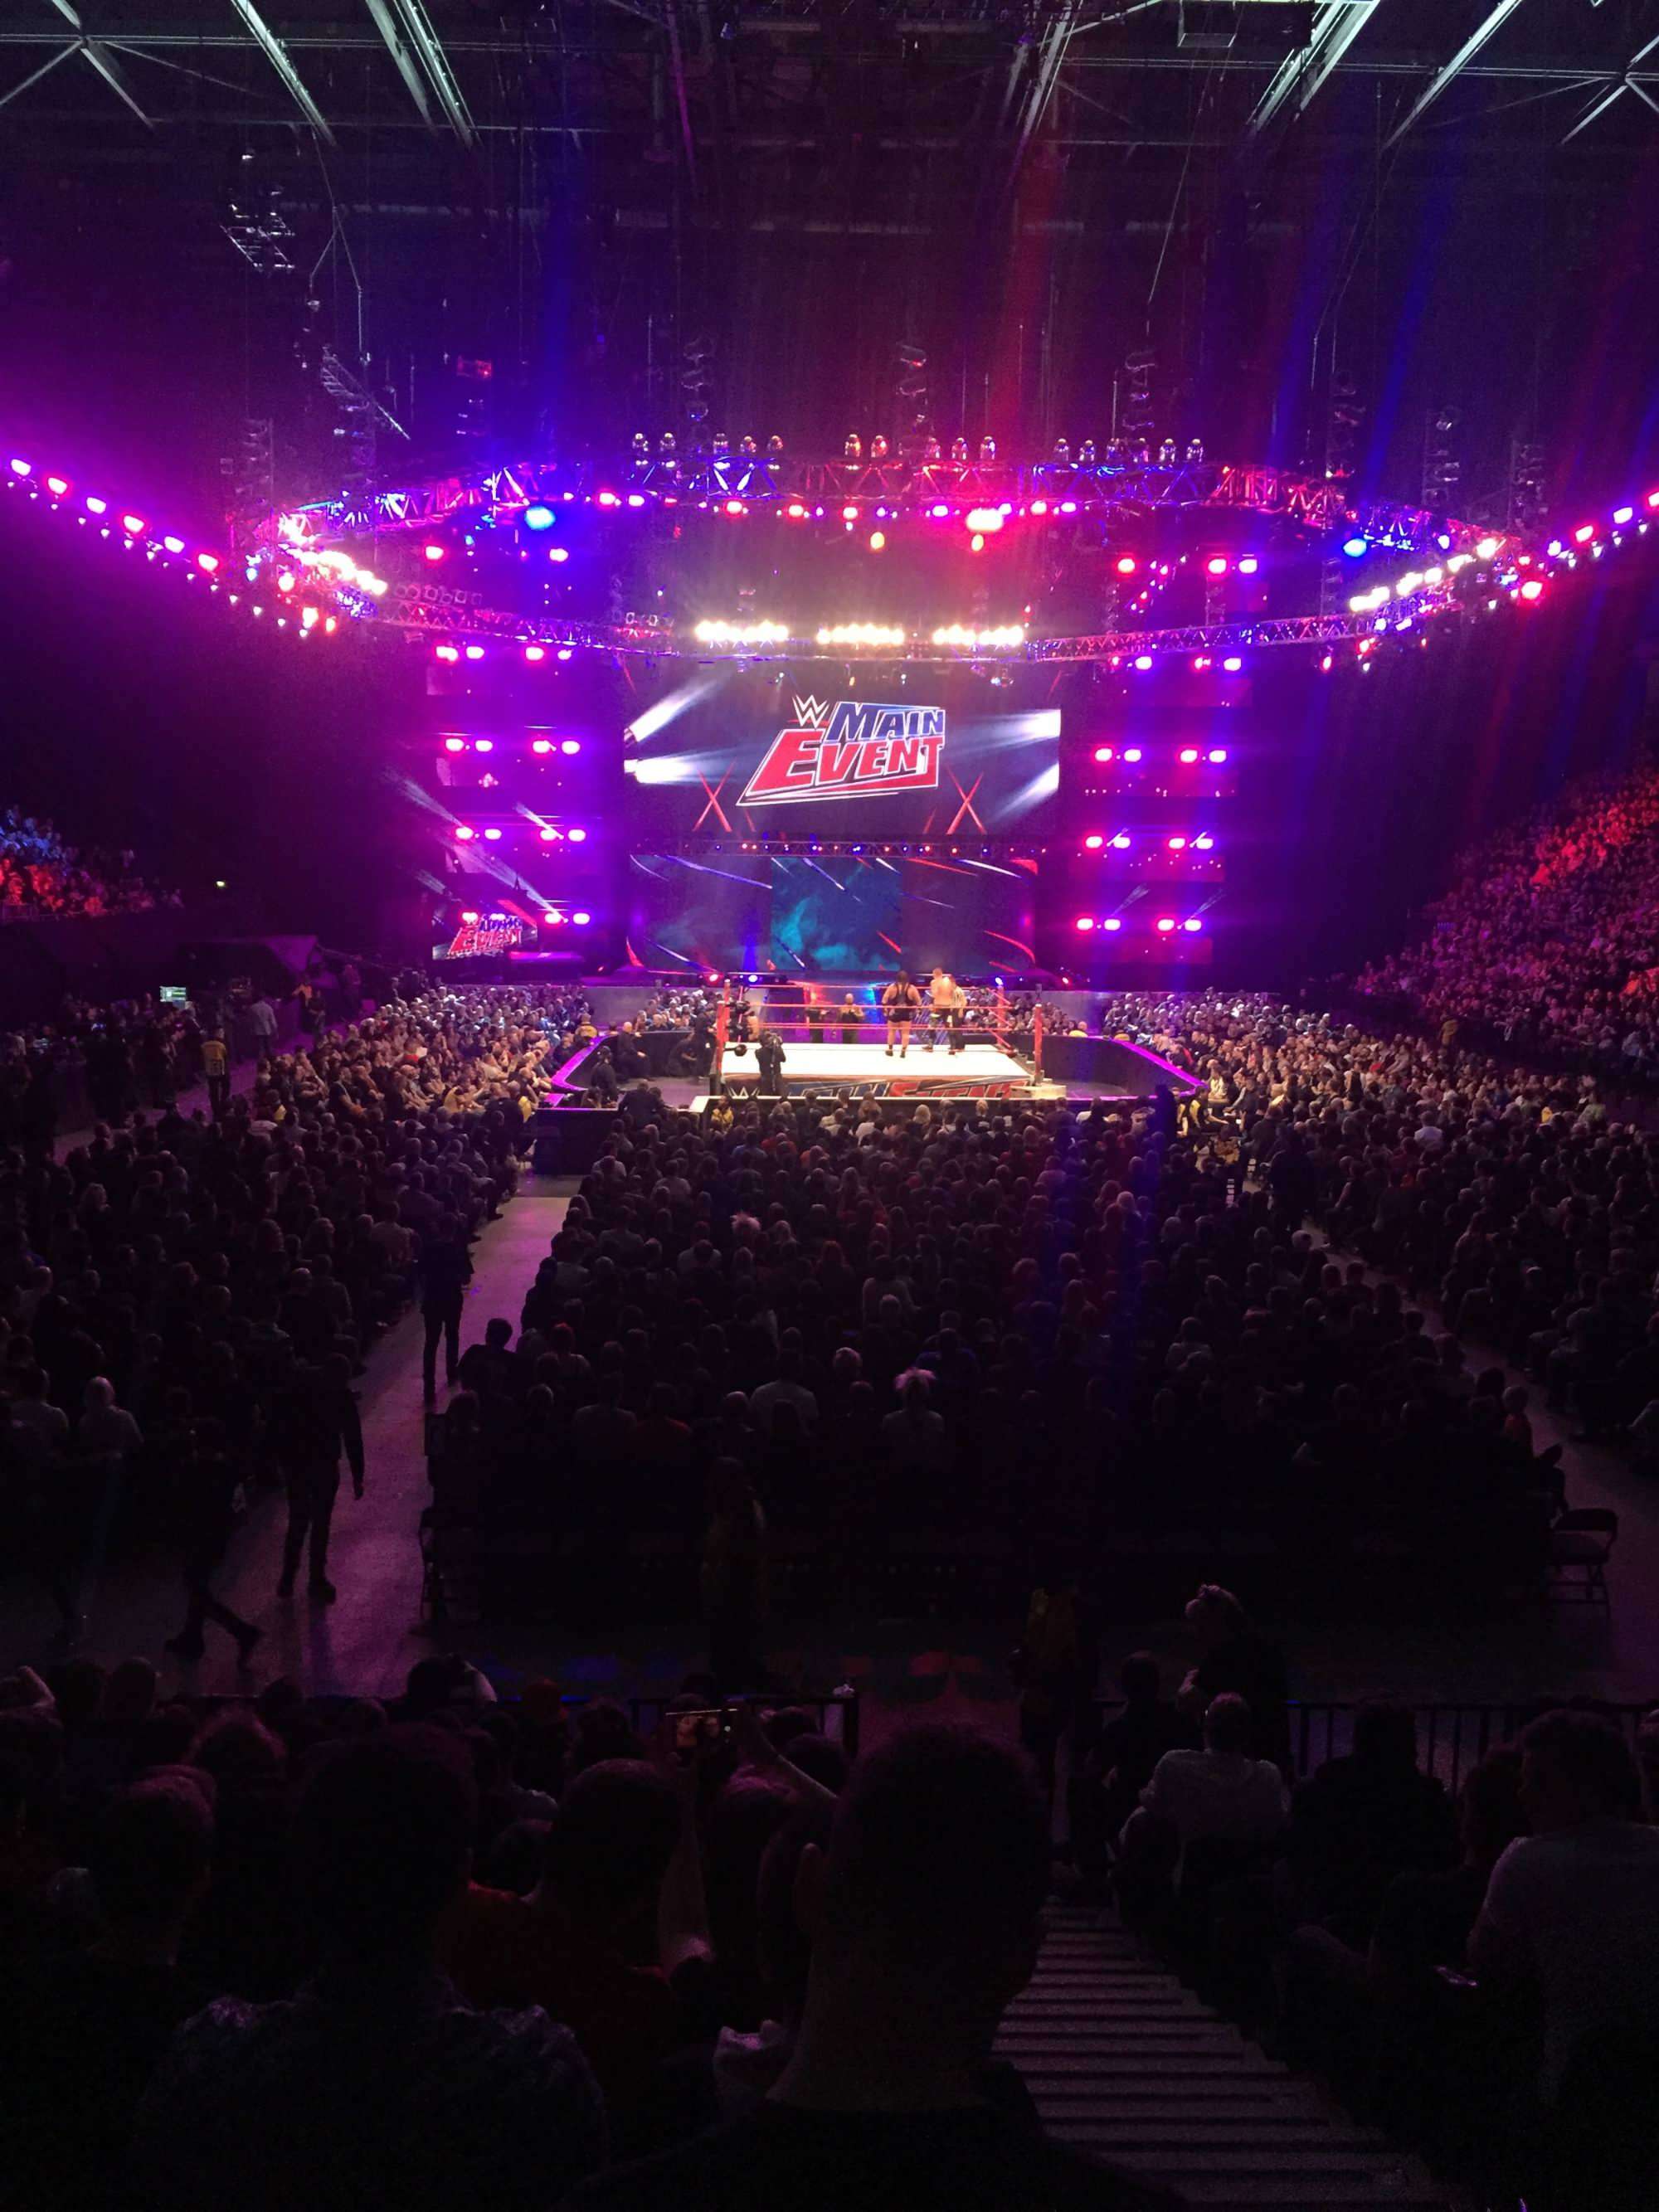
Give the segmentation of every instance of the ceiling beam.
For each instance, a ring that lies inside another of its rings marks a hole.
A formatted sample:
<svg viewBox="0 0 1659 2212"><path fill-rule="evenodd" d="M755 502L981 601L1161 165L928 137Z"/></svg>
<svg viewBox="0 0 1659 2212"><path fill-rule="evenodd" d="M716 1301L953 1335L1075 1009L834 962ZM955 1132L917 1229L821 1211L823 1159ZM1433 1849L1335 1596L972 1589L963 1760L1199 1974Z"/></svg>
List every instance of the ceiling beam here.
<svg viewBox="0 0 1659 2212"><path fill-rule="evenodd" d="M88 36L72 0L52 0L58 11L78 34L80 49L96 72L147 129L156 127L132 91L120 64L102 42Z"/></svg>
<svg viewBox="0 0 1659 2212"><path fill-rule="evenodd" d="M403 38L402 32L386 0L365 0L368 10L427 128L435 132L438 125L430 103L426 81Z"/></svg>
<svg viewBox="0 0 1659 2212"><path fill-rule="evenodd" d="M1307 50L1285 57L1246 125L1246 141L1260 137L1287 106L1293 117L1303 113L1340 63L1376 8L1379 0L1323 0Z"/></svg>
<svg viewBox="0 0 1659 2212"><path fill-rule="evenodd" d="M336 144L333 132L295 68L281 40L271 31L251 0L231 0L231 6L260 47L313 131L331 148Z"/></svg>
<svg viewBox="0 0 1659 2212"><path fill-rule="evenodd" d="M70 40L63 44L44 62L17 83L0 95L0 109L4 107L52 71L63 62L80 51L80 41Z"/></svg>
<svg viewBox="0 0 1659 2212"><path fill-rule="evenodd" d="M444 46L428 17L422 0L392 0L408 39L414 47L438 100L457 137L470 149L476 144L475 126Z"/></svg>
<svg viewBox="0 0 1659 2212"><path fill-rule="evenodd" d="M1384 150L1393 147L1408 132L1522 3L1522 0L1498 0L1449 60L1434 74L1403 118L1384 141Z"/></svg>

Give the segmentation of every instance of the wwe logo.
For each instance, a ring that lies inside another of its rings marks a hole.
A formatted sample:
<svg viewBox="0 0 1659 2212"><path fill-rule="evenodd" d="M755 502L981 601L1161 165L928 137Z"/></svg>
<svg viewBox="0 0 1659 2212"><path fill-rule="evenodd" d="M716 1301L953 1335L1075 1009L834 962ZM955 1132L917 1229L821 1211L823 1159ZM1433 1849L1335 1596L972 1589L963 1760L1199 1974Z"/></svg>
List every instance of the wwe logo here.
<svg viewBox="0 0 1659 2212"><path fill-rule="evenodd" d="M946 727L944 708L846 700L833 702L798 696L793 700L796 720L776 734L738 803L743 807L937 788Z"/></svg>
<svg viewBox="0 0 1659 2212"><path fill-rule="evenodd" d="M805 696L795 695L793 701L796 727L822 728L830 718L830 701L821 701L810 695Z"/></svg>

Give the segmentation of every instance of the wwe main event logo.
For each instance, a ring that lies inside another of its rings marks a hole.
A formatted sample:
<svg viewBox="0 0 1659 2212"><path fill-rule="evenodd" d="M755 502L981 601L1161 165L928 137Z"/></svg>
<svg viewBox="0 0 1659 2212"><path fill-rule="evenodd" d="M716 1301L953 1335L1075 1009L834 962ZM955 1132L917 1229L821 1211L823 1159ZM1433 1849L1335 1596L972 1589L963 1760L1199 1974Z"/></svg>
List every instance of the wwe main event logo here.
<svg viewBox="0 0 1659 2212"><path fill-rule="evenodd" d="M738 805L749 806L937 788L945 731L944 708L842 700L834 703L797 696L793 701L794 723L780 730L751 777Z"/></svg>

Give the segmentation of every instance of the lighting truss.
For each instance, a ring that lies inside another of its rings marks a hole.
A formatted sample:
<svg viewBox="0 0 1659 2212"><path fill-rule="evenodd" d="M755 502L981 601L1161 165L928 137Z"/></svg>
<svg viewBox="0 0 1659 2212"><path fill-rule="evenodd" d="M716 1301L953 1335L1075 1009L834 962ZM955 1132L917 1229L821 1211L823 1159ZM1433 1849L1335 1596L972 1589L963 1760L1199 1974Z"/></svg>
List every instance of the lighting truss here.
<svg viewBox="0 0 1659 2212"><path fill-rule="evenodd" d="M1425 549L1439 533L1449 536L1456 550L1489 533L1481 526L1391 501L1358 501L1341 481L1269 467L1212 463L1046 463L855 462L775 457L720 457L684 462L651 460L606 469L602 464L527 462L343 495L264 515L238 536L248 550L319 548L366 535L428 529L469 517L513 522L531 505L589 504L624 511L689 506L742 513L801 506L806 516L849 502L884 506L893 519L985 506L1038 510L1038 516L1137 514L1160 508L1206 507L1247 510L1325 533L1341 526L1405 550Z"/></svg>

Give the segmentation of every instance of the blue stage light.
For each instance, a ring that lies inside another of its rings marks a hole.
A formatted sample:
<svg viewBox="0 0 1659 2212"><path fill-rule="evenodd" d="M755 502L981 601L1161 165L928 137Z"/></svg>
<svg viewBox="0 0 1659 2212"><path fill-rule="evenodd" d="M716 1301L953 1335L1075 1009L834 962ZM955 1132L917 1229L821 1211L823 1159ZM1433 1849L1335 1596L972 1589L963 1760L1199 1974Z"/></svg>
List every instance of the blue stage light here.
<svg viewBox="0 0 1659 2212"><path fill-rule="evenodd" d="M1344 542L1342 552L1348 557L1357 559L1362 557L1370 549L1368 541L1362 537L1353 537Z"/></svg>
<svg viewBox="0 0 1659 2212"><path fill-rule="evenodd" d="M552 508L544 503L528 505L524 511L523 520L526 529L533 532L542 532L552 526L556 519Z"/></svg>

